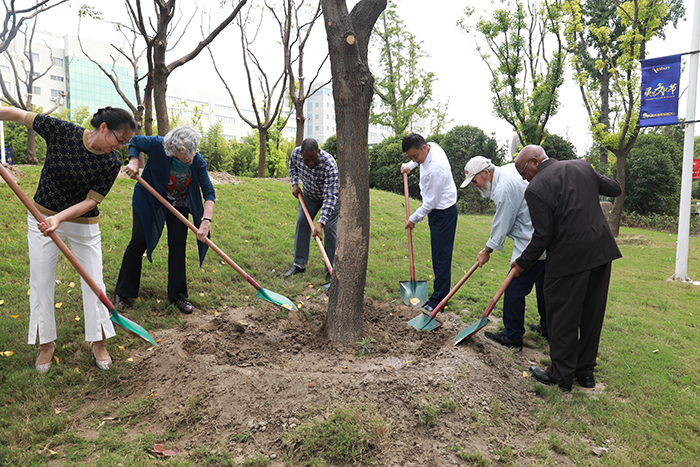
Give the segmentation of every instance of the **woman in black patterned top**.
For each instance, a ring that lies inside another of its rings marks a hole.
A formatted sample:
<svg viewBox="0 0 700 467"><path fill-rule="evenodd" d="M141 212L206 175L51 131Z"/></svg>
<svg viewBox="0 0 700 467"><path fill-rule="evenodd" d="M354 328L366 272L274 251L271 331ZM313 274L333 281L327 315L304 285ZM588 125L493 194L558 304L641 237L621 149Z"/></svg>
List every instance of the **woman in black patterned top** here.
<svg viewBox="0 0 700 467"><path fill-rule="evenodd" d="M73 253L88 273L103 290L101 236L98 222L99 212L97 206L109 192L121 168L121 161L114 151L129 143L137 128L134 118L124 109L107 107L99 110L90 122L94 129L88 130L69 122L11 107L0 107L0 120L9 120L24 124L43 137L47 144L47 153L34 201L35 206L47 218L41 223L28 213L28 243L30 262L30 317L28 343L33 346L39 340L39 352L34 366L40 373L48 372L52 363L57 335L54 312L55 269L60 251L47 234L54 232L69 245ZM98 367L107 370L112 361L106 348L106 339L115 335L108 311L85 282L81 281L82 288L86 342L91 342L92 354Z"/></svg>

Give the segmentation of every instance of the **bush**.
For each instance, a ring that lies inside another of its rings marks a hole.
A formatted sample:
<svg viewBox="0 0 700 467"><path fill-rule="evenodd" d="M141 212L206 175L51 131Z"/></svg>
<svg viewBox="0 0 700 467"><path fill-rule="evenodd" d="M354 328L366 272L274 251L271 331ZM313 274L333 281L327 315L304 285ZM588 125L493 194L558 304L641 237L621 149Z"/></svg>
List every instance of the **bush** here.
<svg viewBox="0 0 700 467"><path fill-rule="evenodd" d="M628 212L634 212L644 215L655 213L656 214L677 215L678 211L680 184L680 168L676 166L680 160L680 149L668 136L652 134L641 134L627 159L626 170L626 192L624 209Z"/></svg>
<svg viewBox="0 0 700 467"><path fill-rule="evenodd" d="M666 232L677 233L678 229L678 216L658 214L653 213L648 215L642 215L635 212L622 212L621 225L626 227L637 228ZM690 216L690 233L696 235L700 234L700 216Z"/></svg>
<svg viewBox="0 0 700 467"><path fill-rule="evenodd" d="M573 160L578 158L575 148L571 142L558 135L549 133L550 132L545 131L545 136L540 146L544 149L547 156L559 160Z"/></svg>

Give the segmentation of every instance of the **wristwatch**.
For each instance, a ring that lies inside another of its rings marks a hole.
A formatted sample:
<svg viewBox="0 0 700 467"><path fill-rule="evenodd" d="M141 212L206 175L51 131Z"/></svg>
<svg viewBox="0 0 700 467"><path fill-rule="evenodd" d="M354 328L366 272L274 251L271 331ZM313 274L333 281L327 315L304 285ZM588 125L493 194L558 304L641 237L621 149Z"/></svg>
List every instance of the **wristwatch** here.
<svg viewBox="0 0 700 467"><path fill-rule="evenodd" d="M491 254L494 250L491 248L487 246L484 247L484 248L487 253Z"/></svg>
<svg viewBox="0 0 700 467"><path fill-rule="evenodd" d="M210 222L210 224L212 220L211 219L206 217L202 217L201 220L201 221L205 221L205 220Z"/></svg>

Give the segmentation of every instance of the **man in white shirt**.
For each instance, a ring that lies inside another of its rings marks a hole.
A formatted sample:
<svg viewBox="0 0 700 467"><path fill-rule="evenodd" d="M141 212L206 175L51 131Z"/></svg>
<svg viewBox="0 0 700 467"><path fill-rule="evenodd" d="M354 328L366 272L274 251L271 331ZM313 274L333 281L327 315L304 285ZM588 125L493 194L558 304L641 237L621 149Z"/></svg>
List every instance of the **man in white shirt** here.
<svg viewBox="0 0 700 467"><path fill-rule="evenodd" d="M503 251L506 236L514 240L514 246L510 262L519 257L529 242L534 231L524 194L528 184L517 171L514 164L508 164L502 167L496 167L489 159L478 156L469 160L465 167L465 181L461 184L461 189L472 183L480 192L482 197L491 199L496 204L496 212L493 219L490 236L485 247L477 254L477 262L480 268L489 261L490 255L494 250ZM506 347L522 349L524 331L525 298L535 285L540 323L529 327L547 338L545 305L543 291L546 252L533 267L512 280L504 294L503 321L505 329L496 333L485 331L484 336Z"/></svg>
<svg viewBox="0 0 700 467"><path fill-rule="evenodd" d="M431 249L434 277L433 292L423 308L430 313L449 292L451 284L451 264L458 214L456 205L457 193L449 162L445 153L436 143L427 143L421 135L412 132L403 138L402 149L411 161L401 165L401 173L408 173L414 168L420 165L420 187L423 204L406 220L406 229L411 229L427 215L431 236Z"/></svg>

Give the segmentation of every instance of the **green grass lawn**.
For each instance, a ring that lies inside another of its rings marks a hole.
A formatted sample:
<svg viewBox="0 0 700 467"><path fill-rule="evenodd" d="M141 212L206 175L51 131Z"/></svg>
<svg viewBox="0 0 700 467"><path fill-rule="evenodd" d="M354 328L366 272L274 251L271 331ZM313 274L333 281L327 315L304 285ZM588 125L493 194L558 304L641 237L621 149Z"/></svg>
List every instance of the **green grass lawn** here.
<svg viewBox="0 0 700 467"><path fill-rule="evenodd" d="M562 397L555 391L545 390L540 394L547 402L536 416L539 429L555 428L563 439L551 439L549 448L561 450L578 465L589 465L590 458L578 438L587 438L602 446L613 444L621 449L595 460L595 466L634 466L699 465L700 450L700 286L666 281L675 271L676 235L623 227L619 243L624 257L614 262L606 319L602 336L597 377L608 386L600 397L578 392L571 398ZM106 373L93 370L83 335L80 278L65 258L59 259L56 288L58 343L62 358L47 377L34 371L35 348L27 345L29 270L26 242L26 210L6 185L0 185L3 221L0 227L0 373L0 465L44 465L46 457L36 453L39 447L69 444L85 447L70 454L77 465L100 448L121 454L124 465L131 465L129 450L143 452L143 446L114 439L81 441L72 431L69 412L87 397L106 390L119 391L119 382L129 378L128 364ZM216 186L217 199L212 226L212 241L264 287L294 299L305 281L323 283L323 260L312 244L310 263L304 276L286 281L279 276L292 265L296 201L288 184L266 180L246 179L244 184ZM400 301L398 281L410 279L403 196L372 190L369 262L365 296L380 301ZM254 289L211 250L200 269L192 235L188 244L188 276L191 301L200 309L260 304ZM112 296L122 256L130 237L132 180L120 179L100 207L105 279L108 295ZM149 330L171 327L179 322L180 314L166 299L167 248L162 240L151 263L144 262L141 296L128 315ZM508 272L512 242L508 239L506 252L494 253L489 264L475 273L450 303L448 311L460 314L469 324L482 313ZM471 266L488 237L491 216L460 216L453 262L453 285ZM428 222L421 222L413 232L417 280L428 280L432 291ZM700 280L700 238L690 238L689 277ZM120 332L110 342L110 352L116 354L143 345ZM22 168L28 174L19 185L32 196L39 179L39 168ZM66 400L66 413L56 414L51 408L56 399ZM537 320L533 297L528 297L528 322ZM500 304L493 315L501 316ZM420 201L412 200L413 211Z"/></svg>

